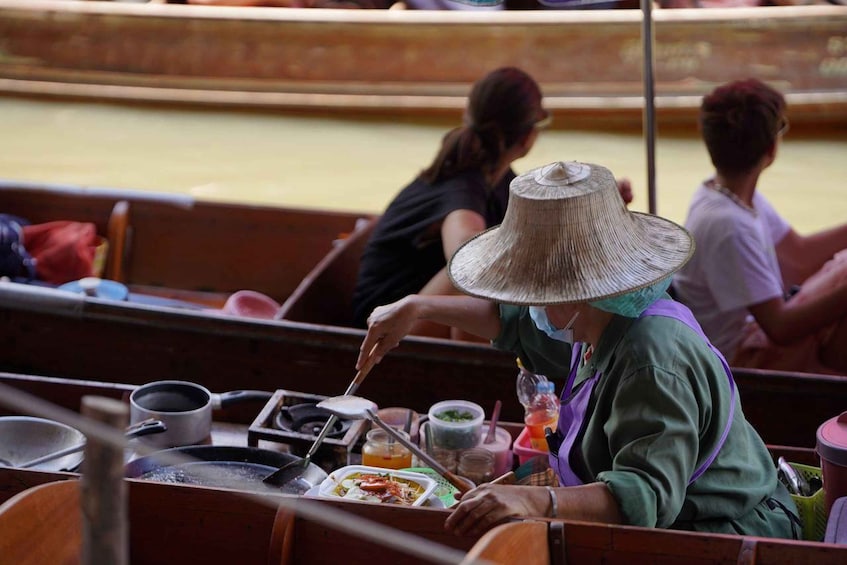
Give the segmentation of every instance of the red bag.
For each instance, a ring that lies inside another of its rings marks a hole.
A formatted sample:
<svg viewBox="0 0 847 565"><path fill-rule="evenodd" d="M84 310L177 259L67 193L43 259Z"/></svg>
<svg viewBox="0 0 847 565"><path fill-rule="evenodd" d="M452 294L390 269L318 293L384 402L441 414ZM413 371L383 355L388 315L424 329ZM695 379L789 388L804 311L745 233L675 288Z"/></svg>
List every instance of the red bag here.
<svg viewBox="0 0 847 565"><path fill-rule="evenodd" d="M54 284L61 284L82 278L92 276L96 249L100 241L93 223L66 221L56 221L47 223L23 226L23 245L35 260L36 274L39 279Z"/></svg>

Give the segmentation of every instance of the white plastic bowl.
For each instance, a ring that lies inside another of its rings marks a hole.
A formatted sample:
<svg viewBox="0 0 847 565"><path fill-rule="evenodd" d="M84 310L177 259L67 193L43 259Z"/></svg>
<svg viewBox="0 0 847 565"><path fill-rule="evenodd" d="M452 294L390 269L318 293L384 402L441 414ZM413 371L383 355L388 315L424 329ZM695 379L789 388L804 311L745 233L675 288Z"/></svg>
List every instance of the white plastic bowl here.
<svg viewBox="0 0 847 565"><path fill-rule="evenodd" d="M477 446L482 436L482 426L484 418L484 409L476 403L462 400L448 400L434 404L428 411L429 430L432 434L433 444L437 447L454 450L471 448ZM471 413L473 419L462 421L449 421L441 419L439 415L452 410Z"/></svg>
<svg viewBox="0 0 847 565"><path fill-rule="evenodd" d="M349 465L332 472L321 484L318 491L319 496L329 498L342 498L334 491L345 480L359 473L369 473L387 475L393 478L399 478L420 485L424 490L412 504L412 506L421 506L436 490L438 483L430 477L421 473L388 469L361 465Z"/></svg>

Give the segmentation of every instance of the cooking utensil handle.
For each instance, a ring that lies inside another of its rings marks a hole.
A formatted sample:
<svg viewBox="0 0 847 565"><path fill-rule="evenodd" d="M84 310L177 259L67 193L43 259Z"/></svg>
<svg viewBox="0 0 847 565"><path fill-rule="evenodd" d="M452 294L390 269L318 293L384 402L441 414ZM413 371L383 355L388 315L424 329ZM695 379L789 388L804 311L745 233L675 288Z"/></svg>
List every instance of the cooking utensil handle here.
<svg viewBox="0 0 847 565"><path fill-rule="evenodd" d="M303 460L310 463L312 457L322 443L329 431L336 423L338 419L337 415L332 414L327 420Z"/></svg>
<svg viewBox="0 0 847 565"><path fill-rule="evenodd" d="M489 484L504 484L511 485L516 483L517 479L514 471L509 471L504 474L500 476L489 482Z"/></svg>
<svg viewBox="0 0 847 565"><path fill-rule="evenodd" d="M152 418L141 421L126 428L125 437L129 439L166 431L167 427L162 421ZM85 442L51 453L29 461L17 466L19 468L29 468L69 455L82 451L85 447Z"/></svg>
<svg viewBox="0 0 847 565"><path fill-rule="evenodd" d="M379 340L372 348L363 366L357 373L344 394L345 396L354 394L360 385L373 367L375 363L374 353L380 342Z"/></svg>
<svg viewBox="0 0 847 565"><path fill-rule="evenodd" d="M19 465L16 467L26 469L35 466L72 454L82 451L85 447L86 443L81 443L40 457L29 461Z"/></svg>
<svg viewBox="0 0 847 565"><path fill-rule="evenodd" d="M357 373L345 392L344 396L348 396L354 394L374 365L374 352L379 343L379 340L372 348L364 365ZM304 458L304 460L308 463L321 444L331 428L335 425L338 420L337 416L333 414L326 422Z"/></svg>
<svg viewBox="0 0 847 565"><path fill-rule="evenodd" d="M386 424L372 411L367 410L368 417L388 434L405 447L411 451L447 480L461 492L464 493L474 488L473 484L451 472L433 457L422 450L391 427Z"/></svg>

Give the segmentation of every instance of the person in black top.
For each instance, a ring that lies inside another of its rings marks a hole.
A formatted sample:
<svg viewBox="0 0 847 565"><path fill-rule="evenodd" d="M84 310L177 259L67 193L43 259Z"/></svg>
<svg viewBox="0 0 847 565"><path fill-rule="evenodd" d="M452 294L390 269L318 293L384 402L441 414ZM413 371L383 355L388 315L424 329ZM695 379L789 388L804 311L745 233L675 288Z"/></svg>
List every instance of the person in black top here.
<svg viewBox="0 0 847 565"><path fill-rule="evenodd" d="M471 91L462 125L449 131L432 163L395 197L383 214L363 253L353 298L355 326L366 327L367 316L377 306L392 302L411 293L438 294L457 293L445 273L446 259L463 243L474 235L501 222L508 202L508 185L515 175L510 166L513 161L526 155L533 145L540 130L550 122L550 114L542 106L542 95L538 84L524 71L512 66L494 70L475 83ZM417 327L414 333L449 338L443 326Z"/></svg>

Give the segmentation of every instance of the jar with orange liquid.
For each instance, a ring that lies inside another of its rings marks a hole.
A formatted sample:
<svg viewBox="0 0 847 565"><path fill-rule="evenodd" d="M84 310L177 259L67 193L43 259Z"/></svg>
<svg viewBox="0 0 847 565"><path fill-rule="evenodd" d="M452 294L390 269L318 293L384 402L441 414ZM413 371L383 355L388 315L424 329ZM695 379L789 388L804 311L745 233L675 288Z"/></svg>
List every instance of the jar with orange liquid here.
<svg viewBox="0 0 847 565"><path fill-rule="evenodd" d="M400 469L412 467L412 453L405 447L381 429L371 429L366 436L366 441L362 448L362 465L391 469ZM397 431L407 439L408 433Z"/></svg>

